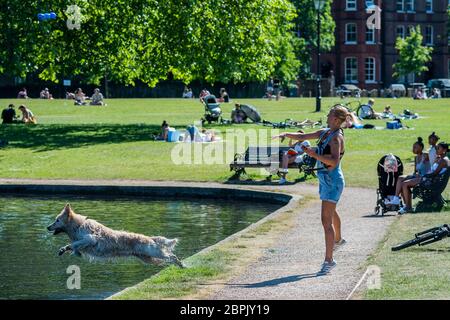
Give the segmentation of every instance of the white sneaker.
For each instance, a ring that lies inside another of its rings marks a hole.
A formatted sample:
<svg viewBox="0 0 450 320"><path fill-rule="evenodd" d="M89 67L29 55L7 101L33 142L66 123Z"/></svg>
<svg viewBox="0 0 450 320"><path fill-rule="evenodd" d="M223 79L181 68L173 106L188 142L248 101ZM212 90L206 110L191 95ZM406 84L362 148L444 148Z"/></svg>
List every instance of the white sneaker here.
<svg viewBox="0 0 450 320"><path fill-rule="evenodd" d="M400 205L400 198L398 197L393 197L392 200L389 201L389 200L385 202L387 205Z"/></svg>
<svg viewBox="0 0 450 320"><path fill-rule="evenodd" d="M404 206L403 207L402 206L398 212L399 215L402 215L407 213L411 213L412 211L412 210Z"/></svg>
<svg viewBox="0 0 450 320"><path fill-rule="evenodd" d="M334 260L330 262L325 261L322 265L321 270L320 269L319 274L327 274L337 265L335 261Z"/></svg>
<svg viewBox="0 0 450 320"><path fill-rule="evenodd" d="M335 243L334 246L333 250L336 251L341 248L341 247L347 243L348 242L344 239L342 237L340 241Z"/></svg>
<svg viewBox="0 0 450 320"><path fill-rule="evenodd" d="M285 178L281 178L279 181L280 186L281 185L286 184L287 180Z"/></svg>

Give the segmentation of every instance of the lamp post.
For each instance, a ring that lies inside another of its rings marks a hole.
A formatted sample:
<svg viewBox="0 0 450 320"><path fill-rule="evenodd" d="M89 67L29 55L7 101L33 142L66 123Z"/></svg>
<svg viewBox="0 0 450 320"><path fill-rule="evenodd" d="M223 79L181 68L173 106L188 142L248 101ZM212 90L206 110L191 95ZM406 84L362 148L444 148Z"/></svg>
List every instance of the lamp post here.
<svg viewBox="0 0 450 320"><path fill-rule="evenodd" d="M321 77L320 54L320 36L321 22L320 15L323 8L327 0L314 0L314 5L317 12L317 37L318 35L317 42L317 69L316 78L317 82L316 99L316 112L320 112L321 110L321 101L322 97L321 96L322 92L321 87Z"/></svg>

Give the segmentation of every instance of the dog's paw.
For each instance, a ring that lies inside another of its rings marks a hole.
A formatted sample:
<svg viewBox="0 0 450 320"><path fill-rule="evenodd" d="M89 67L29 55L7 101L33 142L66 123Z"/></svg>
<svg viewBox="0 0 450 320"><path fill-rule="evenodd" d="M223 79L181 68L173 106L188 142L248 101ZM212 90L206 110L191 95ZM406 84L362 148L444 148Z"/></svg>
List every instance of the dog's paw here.
<svg viewBox="0 0 450 320"><path fill-rule="evenodd" d="M68 246L61 247L58 252L58 256L60 256L64 254L65 252L70 251L72 250L70 246L71 245L66 245Z"/></svg>
<svg viewBox="0 0 450 320"><path fill-rule="evenodd" d="M60 248L58 252L58 256L59 256L63 255L66 251L66 249L67 248L63 247L61 248Z"/></svg>

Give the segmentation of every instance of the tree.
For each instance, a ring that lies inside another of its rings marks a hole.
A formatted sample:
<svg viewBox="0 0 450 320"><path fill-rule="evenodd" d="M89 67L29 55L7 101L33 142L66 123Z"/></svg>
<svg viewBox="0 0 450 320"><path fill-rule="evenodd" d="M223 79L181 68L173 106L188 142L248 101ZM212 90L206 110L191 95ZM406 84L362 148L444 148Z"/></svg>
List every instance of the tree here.
<svg viewBox="0 0 450 320"><path fill-rule="evenodd" d="M404 39L399 37L396 42L396 48L398 51L399 57L398 62L394 64L394 70L393 77L397 78L402 76L406 76L412 73L420 75L423 72L428 71L428 67L425 65L432 59L431 55L433 48L422 45L423 39L421 32L420 26L410 29L410 35Z"/></svg>
<svg viewBox="0 0 450 320"><path fill-rule="evenodd" d="M205 80L209 82L226 82L263 81L275 72L292 79L300 64L293 53L300 43L292 33L292 21L295 16L295 9L288 0L119 0L113 2L105 0L53 0L51 6L39 0L2 0L0 4L0 27L3 31L0 35L0 72L7 75L23 77L31 73L37 73L41 79L57 82L63 78L76 77L83 79L88 83L99 84L104 77L121 83L133 85L136 80L140 80L152 86L172 73L174 77L187 83L195 79ZM66 23L69 15L66 11L69 5L78 5L83 16L80 29L69 29ZM37 13L55 11L58 19L38 22Z"/></svg>
<svg viewBox="0 0 450 320"><path fill-rule="evenodd" d="M297 57L302 63L303 67L301 71L301 77L308 77L310 74L310 70L313 54L317 47L317 12L314 6L314 1L310 0L294 0L292 1L296 8L297 16L294 21L297 29L298 35L304 46L300 46L296 52ZM329 51L335 46L335 22L331 13L332 0L331 1L327 1L320 16L321 20L321 51L324 52Z"/></svg>

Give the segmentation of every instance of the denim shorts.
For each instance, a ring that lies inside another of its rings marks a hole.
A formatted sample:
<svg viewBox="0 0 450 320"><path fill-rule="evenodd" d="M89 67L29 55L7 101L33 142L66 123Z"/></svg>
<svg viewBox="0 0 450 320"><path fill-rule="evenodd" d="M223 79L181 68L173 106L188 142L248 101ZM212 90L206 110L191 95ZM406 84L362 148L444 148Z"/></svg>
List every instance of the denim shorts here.
<svg viewBox="0 0 450 320"><path fill-rule="evenodd" d="M345 186L345 182L343 176L339 174L335 174L327 172L321 172L319 171L317 175L319 180L319 192L321 200L337 204L339 201L342 193Z"/></svg>

